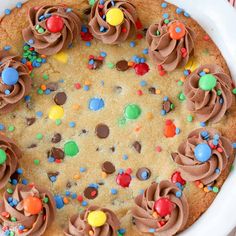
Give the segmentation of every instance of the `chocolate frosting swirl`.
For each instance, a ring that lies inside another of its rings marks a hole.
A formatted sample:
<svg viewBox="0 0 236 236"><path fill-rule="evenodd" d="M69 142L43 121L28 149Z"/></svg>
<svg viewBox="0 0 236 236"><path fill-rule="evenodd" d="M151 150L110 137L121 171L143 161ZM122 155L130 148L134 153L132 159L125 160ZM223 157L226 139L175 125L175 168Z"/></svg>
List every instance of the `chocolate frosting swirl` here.
<svg viewBox="0 0 236 236"><path fill-rule="evenodd" d="M183 229L186 224L188 218L189 212L189 208L187 200L182 192L182 197L178 198L175 193L180 190L176 187L177 186L168 180L164 180L159 183L152 183L151 186L146 189L144 193L136 197L135 202L135 206L132 210L132 215L136 226L140 232L144 233L148 233L150 229L155 229L154 235L163 236L169 236L174 235L178 232ZM159 215L155 218L153 214L155 211L154 207L155 201L163 197L168 198L175 206L172 212L167 219L162 219ZM164 221L162 220L167 221L162 227L158 225L158 222Z"/></svg>
<svg viewBox="0 0 236 236"><path fill-rule="evenodd" d="M230 107L234 98L232 92L233 86L233 82L229 75L223 72L222 68L217 65L213 64L203 65L191 73L187 78L184 84L184 93L187 99L187 107L191 112L195 113L198 120L204 122L209 121L214 123L219 121ZM216 86L210 91L205 91L198 87L198 83L201 76L199 74L204 68L208 69L211 74L216 78L217 82ZM217 91L221 91L220 95L217 94ZM223 99L223 103L220 102L221 98Z"/></svg>
<svg viewBox="0 0 236 236"><path fill-rule="evenodd" d="M99 207L97 206L90 206L84 211L80 214L75 215L70 218L69 223L69 227L65 230L64 234L67 236L80 236L89 235L89 231L92 230L94 234L92 235L95 236L116 236L117 234L117 230L118 230L120 226L120 222L115 213L108 209ZM107 218L106 222L103 226L99 227L93 227L88 224L87 219L88 216L91 211L95 211L98 210L102 211L106 214Z"/></svg>
<svg viewBox="0 0 236 236"><path fill-rule="evenodd" d="M192 29L185 25L185 35L181 39L177 40L171 38L169 30L170 25L179 21L174 20L167 24L164 23L164 19L158 24L152 24L148 29L146 36L146 40L149 46L149 55L153 60L157 62L157 64L162 66L164 70L168 71L172 71L179 67L182 67L186 65L188 61L190 56L194 55L194 44L195 34ZM184 57L181 51L183 48L187 50ZM159 35L157 35L157 31L159 31Z"/></svg>
<svg viewBox="0 0 236 236"><path fill-rule="evenodd" d="M205 185L210 185L219 177L221 173L225 168L228 162L229 157L231 157L233 153L233 149L231 144L229 140L223 136L216 130L212 128L201 128L193 131L189 134L187 140L180 144L179 148L177 153L172 153L172 157L174 161L178 164L182 176L185 180L190 181L195 181L199 180ZM194 150L197 145L201 143L211 144L213 140L215 134L219 135L219 143L217 147L212 150L211 158L205 162L201 162L197 160L194 154ZM204 138L200 132L205 131L208 133L208 139Z"/></svg>
<svg viewBox="0 0 236 236"><path fill-rule="evenodd" d="M5 163L1 164L0 165L0 189L2 189L8 182L12 174L17 170L18 164L19 159L22 157L22 154L20 150L13 140L12 140L5 136L0 134L0 149L1 149L5 152L7 157Z"/></svg>
<svg viewBox="0 0 236 236"><path fill-rule="evenodd" d="M56 210L54 199L51 193L47 190L38 186L33 186L18 184L14 191L12 195L7 192L5 192L3 196L3 200L0 204L0 221L3 226L7 226L11 231L15 232L15 235L30 236L39 236L43 235L45 231L55 218L55 208ZM40 213L35 215L31 215L25 211L23 205L25 201L23 200L30 196L37 197L43 200L43 199L48 198L48 202L46 203L42 200L43 207ZM8 202L9 196L18 201L18 204L13 208ZM6 212L10 214L10 217L15 217L16 221L14 222L7 218L3 216L2 212ZM22 233L18 234L17 230L20 225L22 225L28 230Z"/></svg>
<svg viewBox="0 0 236 236"><path fill-rule="evenodd" d="M32 7L29 11L28 16L30 25L22 31L23 37L27 43L32 39L34 43L32 45L37 52L41 54L47 55L51 55L55 54L64 49L70 47L73 41L79 38L81 27L81 21L78 15L72 11L68 10L64 6L60 5L44 5L40 7ZM64 23L63 29L59 32L54 33L49 31L47 27L47 16L58 16L61 17ZM45 30L43 33L39 33L36 29L36 27L40 27ZM41 19L42 16L46 16L46 17Z"/></svg>
<svg viewBox="0 0 236 236"><path fill-rule="evenodd" d="M92 9L90 14L89 27L90 31L94 37L100 40L106 44L119 44L125 41L126 39L135 34L138 28L137 26L138 18L135 6L128 1L124 0L118 0L114 1L114 7L112 4L112 0L105 1L103 8L100 8L99 0L97 0ZM118 8L123 11L124 17L124 22L119 25L113 26L106 22L106 19L103 19L102 15L103 17L112 7ZM103 27L107 30L103 32L100 31L100 27Z"/></svg>
<svg viewBox="0 0 236 236"><path fill-rule="evenodd" d="M5 69L9 67L16 69L19 74L19 79L17 83L13 85L8 85L3 83L2 77L0 77L0 114L4 114L13 111L21 100L22 99L30 92L31 88L31 80L28 67L25 64L21 63L21 58L18 56L13 56L8 53L9 52L4 51L0 51L0 73ZM6 89L10 91L10 94L5 94Z"/></svg>

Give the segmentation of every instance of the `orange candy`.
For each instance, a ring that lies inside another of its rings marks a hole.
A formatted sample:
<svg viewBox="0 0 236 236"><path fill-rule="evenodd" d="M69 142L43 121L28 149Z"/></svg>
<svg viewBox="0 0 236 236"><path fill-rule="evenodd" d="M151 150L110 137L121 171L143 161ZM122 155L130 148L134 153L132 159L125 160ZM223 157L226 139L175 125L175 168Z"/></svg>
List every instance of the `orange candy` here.
<svg viewBox="0 0 236 236"><path fill-rule="evenodd" d="M186 32L185 25L182 23L178 21L174 22L169 26L169 29L170 37L175 40L178 40L184 37Z"/></svg>
<svg viewBox="0 0 236 236"><path fill-rule="evenodd" d="M24 200L23 206L25 211L30 214L33 215L39 214L41 211L43 206L42 205L42 200L37 197L30 196L25 199Z"/></svg>
<svg viewBox="0 0 236 236"><path fill-rule="evenodd" d="M174 123L170 120L166 120L164 131L164 133L165 137L169 138L170 137L174 137L176 134L176 127Z"/></svg>

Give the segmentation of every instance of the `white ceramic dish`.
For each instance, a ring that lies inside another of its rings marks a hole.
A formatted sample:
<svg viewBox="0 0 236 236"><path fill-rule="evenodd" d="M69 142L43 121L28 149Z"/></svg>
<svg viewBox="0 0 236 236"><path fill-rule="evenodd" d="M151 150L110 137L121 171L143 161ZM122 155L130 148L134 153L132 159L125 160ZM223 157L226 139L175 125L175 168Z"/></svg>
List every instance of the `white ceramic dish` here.
<svg viewBox="0 0 236 236"><path fill-rule="evenodd" d="M221 51L227 62L234 80L236 81L236 33L235 28L236 16L236 12L226 0L166 0L186 10L207 32L213 39ZM236 168L227 179L215 200L208 210L202 215L198 221L187 230L180 235L182 236L226 236L236 225L236 189L235 185L236 179ZM12 0L10 1L0 1L0 15L4 14L4 10L7 8L11 8L15 7L18 0ZM25 2L28 0L24 0L20 2ZM235 135L236 137L236 130Z"/></svg>

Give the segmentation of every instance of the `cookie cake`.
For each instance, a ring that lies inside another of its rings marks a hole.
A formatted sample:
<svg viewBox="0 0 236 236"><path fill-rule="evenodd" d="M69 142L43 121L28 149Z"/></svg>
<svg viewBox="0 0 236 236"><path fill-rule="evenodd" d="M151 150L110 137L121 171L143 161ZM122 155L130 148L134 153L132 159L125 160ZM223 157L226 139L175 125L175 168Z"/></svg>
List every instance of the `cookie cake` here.
<svg viewBox="0 0 236 236"><path fill-rule="evenodd" d="M225 61L216 45L201 27L183 10L160 0L89 0L37 0L30 0L23 4L19 2L13 10L6 9L0 24L0 124L0 222L2 235L33 236L82 236L149 235L168 236L175 235L191 226L208 208L220 190L232 167L236 147L235 100L236 88Z"/></svg>

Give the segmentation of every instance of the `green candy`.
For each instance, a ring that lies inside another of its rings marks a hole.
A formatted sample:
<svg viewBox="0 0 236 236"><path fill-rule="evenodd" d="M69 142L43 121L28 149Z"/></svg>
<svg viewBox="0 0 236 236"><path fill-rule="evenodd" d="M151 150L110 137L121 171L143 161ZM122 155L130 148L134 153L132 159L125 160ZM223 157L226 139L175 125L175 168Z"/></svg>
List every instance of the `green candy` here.
<svg viewBox="0 0 236 236"><path fill-rule="evenodd" d="M213 89L216 86L217 80L212 74L208 74L204 75L200 78L199 83L199 88L200 88L205 91L209 91Z"/></svg>
<svg viewBox="0 0 236 236"><path fill-rule="evenodd" d="M72 157L78 154L76 153L79 153L79 149L77 144L73 141L68 141L68 142L64 144L64 151L66 155Z"/></svg>
<svg viewBox="0 0 236 236"><path fill-rule="evenodd" d="M0 163L1 165L4 164L7 158L6 152L2 149L0 149Z"/></svg>
<svg viewBox="0 0 236 236"><path fill-rule="evenodd" d="M127 105L124 111L124 114L127 119L134 120L138 118L141 114L141 110L139 106L135 104L130 104L128 105Z"/></svg>
<svg viewBox="0 0 236 236"><path fill-rule="evenodd" d="M95 4L95 0L89 0L89 5L92 6Z"/></svg>

